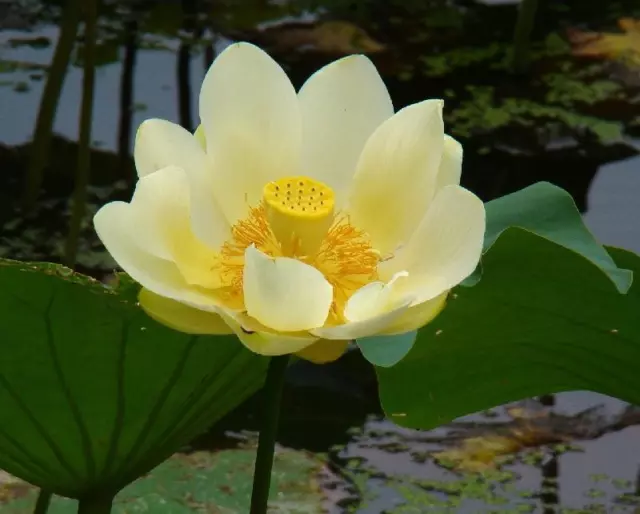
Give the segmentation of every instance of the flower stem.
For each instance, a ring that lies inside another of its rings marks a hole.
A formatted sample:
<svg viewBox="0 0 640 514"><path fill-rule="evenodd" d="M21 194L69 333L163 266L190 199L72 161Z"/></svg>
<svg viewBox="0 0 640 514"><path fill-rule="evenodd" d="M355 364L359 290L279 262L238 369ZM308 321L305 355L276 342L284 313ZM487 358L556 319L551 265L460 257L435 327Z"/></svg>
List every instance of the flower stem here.
<svg viewBox="0 0 640 514"><path fill-rule="evenodd" d="M525 73L528 69L530 58L530 43L531 33L533 29L538 4L538 0L522 0L519 7L514 37L514 48L512 64L512 68L515 73Z"/></svg>
<svg viewBox="0 0 640 514"><path fill-rule="evenodd" d="M80 12L81 0L66 0L64 7L62 17L60 21L60 33L51 64L48 71L46 82L41 98L25 180L22 202L23 209L25 214L31 214L35 206L40 189L43 182L45 169L49 160L52 135L52 128L63 84L67 71L76 39L78 26L80 21Z"/></svg>
<svg viewBox="0 0 640 514"><path fill-rule="evenodd" d="M86 211L87 195L87 188L89 181L91 153L91 130L93 107L97 29L98 7L98 0L84 0L83 4L85 19L84 37L85 42L82 95L79 129L78 153L72 209L69 230L64 250L63 263L70 268L74 267L76 260L82 226Z"/></svg>
<svg viewBox="0 0 640 514"><path fill-rule="evenodd" d="M35 507L33 513L34 514L46 514L48 510L52 496L51 492L41 489L39 492Z"/></svg>
<svg viewBox="0 0 640 514"><path fill-rule="evenodd" d="M111 514L112 508L113 496L110 495L106 496L93 496L80 499L78 503L78 514Z"/></svg>
<svg viewBox="0 0 640 514"><path fill-rule="evenodd" d="M279 417L282 391L289 359L288 355L271 357L263 393L263 407L262 420L254 472L250 514L266 514L267 512L276 437L278 428Z"/></svg>

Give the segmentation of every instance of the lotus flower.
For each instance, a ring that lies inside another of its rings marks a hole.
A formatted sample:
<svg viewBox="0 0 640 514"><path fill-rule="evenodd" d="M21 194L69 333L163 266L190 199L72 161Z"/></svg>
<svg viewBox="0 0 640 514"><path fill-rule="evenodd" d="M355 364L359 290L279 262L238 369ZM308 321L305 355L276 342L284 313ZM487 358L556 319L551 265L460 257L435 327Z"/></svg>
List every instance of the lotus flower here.
<svg viewBox="0 0 640 514"><path fill-rule="evenodd" d="M443 133L442 100L425 100L394 113L387 89L369 58L359 55L339 59L312 75L297 94L283 69L261 49L246 43L236 43L220 54L204 77L199 99L201 125L194 135L176 124L156 119L146 120L137 131L134 155L139 178L131 203L114 202L101 207L94 220L97 233L116 262L141 285L140 305L153 318L180 331L201 334L234 333L250 350L265 355L295 354L318 363L338 359L350 340L375 335L393 335L415 330L432 320L443 309L449 291L473 272L480 259L486 222L483 201L459 185L462 160L462 145Z"/></svg>

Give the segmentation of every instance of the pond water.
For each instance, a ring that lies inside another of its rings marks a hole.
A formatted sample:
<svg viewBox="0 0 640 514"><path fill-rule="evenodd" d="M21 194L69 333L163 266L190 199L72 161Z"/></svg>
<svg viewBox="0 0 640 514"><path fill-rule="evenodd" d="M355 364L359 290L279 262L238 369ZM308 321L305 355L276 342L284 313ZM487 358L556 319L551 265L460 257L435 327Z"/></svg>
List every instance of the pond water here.
<svg viewBox="0 0 640 514"><path fill-rule="evenodd" d="M510 73L511 38L517 7L513 1L391 1L233 0L217 2L106 2L100 24L99 56L92 126L92 174L87 212L77 256L78 269L104 278L115 266L92 233L90 216L109 199L128 199L134 179L129 151L137 125L148 117L165 118L195 128L198 86L213 55L238 38L258 42L283 64L297 85L321 65L347 53L368 52L385 77L397 108L427 97L445 97L448 129L466 145L463 184L488 200L541 180L552 181L572 193L590 228L603 243L640 252L640 164L638 134L640 123L640 38L627 45L621 55L580 56L579 33L620 34L619 18L640 18L640 5L631 1L594 2L541 0L533 37L531 66L525 75ZM373 373L355 352L334 364L320 367L302 362L290 369L280 444L323 462L302 479L318 482L326 511L367 513L478 512L640 512L640 413L619 401L587 392L565 393L473 415L435 431L423 432L401 429L381 418ZM82 46L78 39L57 105L50 156L36 201L26 213L20 207L46 75L60 31L59 2L17 1L0 4L0 257L59 261L67 232L77 149ZM252 443L257 427L253 416L259 397L255 397L184 451L217 451Z"/></svg>

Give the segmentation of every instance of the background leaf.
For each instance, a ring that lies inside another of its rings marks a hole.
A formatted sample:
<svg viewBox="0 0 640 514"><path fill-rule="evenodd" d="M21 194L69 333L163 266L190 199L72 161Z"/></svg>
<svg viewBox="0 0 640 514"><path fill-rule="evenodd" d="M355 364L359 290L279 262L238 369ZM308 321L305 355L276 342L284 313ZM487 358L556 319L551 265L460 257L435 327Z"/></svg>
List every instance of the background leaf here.
<svg viewBox="0 0 640 514"><path fill-rule="evenodd" d="M0 362L0 468L39 486L70 497L77 497L92 489L116 491L156 465L237 405L262 385L268 360L248 352L234 337L195 337L173 331L152 321L135 305L129 287L123 296L97 282L59 266L0 261L0 339L2 351Z"/></svg>
<svg viewBox="0 0 640 514"><path fill-rule="evenodd" d="M520 399L550 393L573 390L591 390L640 405L640 317L640 285L634 285L626 296L619 294L603 272L588 260L563 247L523 230L513 228L504 232L484 259L483 280L474 288L458 288L444 311L436 320L419 331L417 342L407 356L393 368L377 368L382 406L388 416L399 425L420 428L433 428L464 415ZM640 272L640 257L624 250L610 249L618 266Z"/></svg>
<svg viewBox="0 0 640 514"><path fill-rule="evenodd" d="M485 252L489 250L503 231L510 227L518 227L534 233L583 256L604 271L614 283L620 292L626 292L631 285L632 273L627 270L618 268L613 260L603 247L599 244L584 223L571 195L563 189L546 182L540 182L519 191L486 203L487 221L484 248Z"/></svg>

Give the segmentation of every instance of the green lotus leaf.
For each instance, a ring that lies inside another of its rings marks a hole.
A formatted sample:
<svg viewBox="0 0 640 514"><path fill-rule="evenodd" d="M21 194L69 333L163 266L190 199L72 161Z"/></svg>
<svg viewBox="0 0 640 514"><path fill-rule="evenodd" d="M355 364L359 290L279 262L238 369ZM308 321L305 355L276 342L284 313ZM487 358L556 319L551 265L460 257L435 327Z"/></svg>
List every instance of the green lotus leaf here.
<svg viewBox="0 0 640 514"><path fill-rule="evenodd" d="M0 261L0 468L42 488L64 496L79 498L99 494L109 496L154 467L245 399L262 385L268 360L248 351L232 336L207 337L182 334L160 325L149 318L137 307L131 283L115 289L56 265Z"/></svg>
<svg viewBox="0 0 640 514"><path fill-rule="evenodd" d="M637 368L640 361L640 287L635 283L626 295L619 292L610 279L611 275L582 255L521 228L509 228L501 235L483 259L483 279L473 288L459 287L445 310L436 320L419 331L417 341L406 357L392 368L377 368L382 406L393 421L404 426L428 429L447 423L458 417L524 398L565 391L587 390L609 395L636 404L640 403L640 376ZM630 252L608 248L615 263L623 269L640 272L640 257Z"/></svg>

